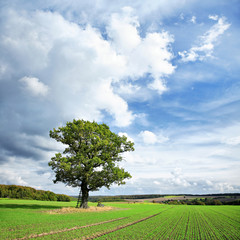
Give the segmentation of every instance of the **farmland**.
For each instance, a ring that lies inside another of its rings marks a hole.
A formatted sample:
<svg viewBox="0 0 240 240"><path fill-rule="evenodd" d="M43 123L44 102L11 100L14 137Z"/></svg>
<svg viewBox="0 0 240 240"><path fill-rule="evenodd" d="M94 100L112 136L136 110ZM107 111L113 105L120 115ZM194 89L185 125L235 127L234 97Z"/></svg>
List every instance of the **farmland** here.
<svg viewBox="0 0 240 240"><path fill-rule="evenodd" d="M105 203L105 207L97 211L82 211L78 212L66 211L61 212L61 208L75 207L76 202L56 202L29 200L16 200L0 199L0 239L104 239L240 239L240 206L198 206L176 205L168 205L148 203L138 203L134 204L122 203ZM90 203L89 206L96 206L96 203Z"/></svg>

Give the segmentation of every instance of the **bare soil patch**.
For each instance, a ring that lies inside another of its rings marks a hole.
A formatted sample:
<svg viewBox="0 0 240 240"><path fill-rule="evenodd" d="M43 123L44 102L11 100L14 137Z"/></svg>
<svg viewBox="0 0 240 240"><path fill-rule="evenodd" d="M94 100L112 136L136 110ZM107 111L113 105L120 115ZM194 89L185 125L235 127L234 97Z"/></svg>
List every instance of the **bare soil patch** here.
<svg viewBox="0 0 240 240"><path fill-rule="evenodd" d="M109 211L115 209L112 207L108 206L100 207L96 207L92 206L86 209L78 208L69 207L58 209L54 209L47 211L47 213L52 214L65 214L72 213L89 212L94 212Z"/></svg>

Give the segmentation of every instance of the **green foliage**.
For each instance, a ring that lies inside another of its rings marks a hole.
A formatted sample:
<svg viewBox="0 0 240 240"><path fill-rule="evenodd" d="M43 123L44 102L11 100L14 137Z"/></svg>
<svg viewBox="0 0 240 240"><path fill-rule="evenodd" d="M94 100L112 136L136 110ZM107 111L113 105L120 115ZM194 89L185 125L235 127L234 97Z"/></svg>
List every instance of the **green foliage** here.
<svg viewBox="0 0 240 240"><path fill-rule="evenodd" d="M202 199L196 199L198 198L194 199L188 200L190 199L183 200L179 200L175 201L171 200L164 201L163 203L175 205L183 204L190 205L221 205L225 204L234 205L238 205L237 202L233 201L225 202L224 203L217 199L208 198Z"/></svg>
<svg viewBox="0 0 240 240"><path fill-rule="evenodd" d="M146 194L142 195L124 195L108 196L91 196L89 197L89 201L94 202L100 201L105 202L110 202L123 201L123 202L127 199L148 199L155 198L164 197L164 195L154 194Z"/></svg>
<svg viewBox="0 0 240 240"><path fill-rule="evenodd" d="M70 197L63 194L57 194L57 201L70 202Z"/></svg>
<svg viewBox="0 0 240 240"><path fill-rule="evenodd" d="M222 203L225 205L240 205L240 199L236 200Z"/></svg>
<svg viewBox="0 0 240 240"><path fill-rule="evenodd" d="M62 194L56 194L50 191L37 190L33 188L24 186L12 185L0 185L0 197L3 198L7 198L26 199L30 199L46 201L64 201L68 202L70 201L70 197L66 195Z"/></svg>
<svg viewBox="0 0 240 240"><path fill-rule="evenodd" d="M54 183L61 182L73 187L80 187L82 192L82 202L86 203L88 200L88 191L96 191L104 186L110 189L110 185L114 183L119 185L125 183L125 179L131 178L131 175L122 168L119 167L117 163L122 161L122 153L134 150L132 142L128 141L125 136L120 137L120 136L110 131L109 127L105 124L97 124L96 122L92 122L81 120L73 120L73 122L67 122L66 126L60 127L50 132L50 137L63 144L67 145L63 153L64 154L58 153L50 160L49 164L55 173L55 178Z"/></svg>

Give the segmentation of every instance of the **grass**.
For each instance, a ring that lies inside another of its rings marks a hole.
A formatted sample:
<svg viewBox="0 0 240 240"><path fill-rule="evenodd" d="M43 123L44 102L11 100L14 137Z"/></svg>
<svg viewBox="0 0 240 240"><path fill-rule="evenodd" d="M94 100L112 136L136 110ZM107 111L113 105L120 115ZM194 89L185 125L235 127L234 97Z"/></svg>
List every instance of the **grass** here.
<svg viewBox="0 0 240 240"><path fill-rule="evenodd" d="M178 195L180 196L178 196L174 195L170 195L168 196L164 196L164 198L172 198L185 197L183 196Z"/></svg>
<svg viewBox="0 0 240 240"><path fill-rule="evenodd" d="M101 239L201 239L240 239L240 206L197 206L175 205L168 205L148 203L137 203L133 204L123 203L103 203L107 207L101 208L96 208L97 203L90 203L91 210L75 210L76 202L54 202L27 200L12 200L0 199L0 239L69 239ZM96 212L94 209L101 210Z"/></svg>

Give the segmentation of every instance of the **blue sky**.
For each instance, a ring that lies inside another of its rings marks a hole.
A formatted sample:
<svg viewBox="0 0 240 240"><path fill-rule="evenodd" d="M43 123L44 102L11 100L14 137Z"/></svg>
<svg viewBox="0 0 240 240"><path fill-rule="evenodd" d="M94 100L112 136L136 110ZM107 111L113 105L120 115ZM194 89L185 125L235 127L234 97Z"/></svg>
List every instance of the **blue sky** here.
<svg viewBox="0 0 240 240"><path fill-rule="evenodd" d="M135 142L135 152L124 154L124 160L121 164L133 177L123 186L112 186L111 190L102 189L92 194L99 195L159 193L158 194L239 192L240 152L240 68L239 28L240 24L240 4L238 0L202 1L181 0L159 1L150 0L146 1L61 1L8 1L2 0L0 4L0 125L0 184L18 184L72 195L77 194L78 189L52 183L53 173L47 164L55 153L63 150L63 146L49 138L49 130L62 125L75 118L107 123L116 134L125 135Z"/></svg>

